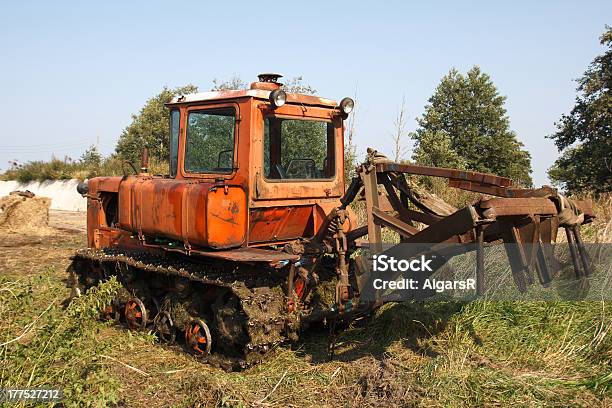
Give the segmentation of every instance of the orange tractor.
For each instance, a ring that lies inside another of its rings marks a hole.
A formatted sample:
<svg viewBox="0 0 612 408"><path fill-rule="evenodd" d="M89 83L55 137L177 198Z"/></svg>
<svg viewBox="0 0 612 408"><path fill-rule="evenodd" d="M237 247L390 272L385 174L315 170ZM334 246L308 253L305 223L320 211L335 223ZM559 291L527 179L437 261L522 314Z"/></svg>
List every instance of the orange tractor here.
<svg viewBox="0 0 612 408"><path fill-rule="evenodd" d="M78 191L87 198L88 248L76 252L71 269L75 295L113 275L124 285L112 305L104 311L107 317L123 321L131 329L153 328L163 342L181 341L190 352L211 359L220 359L240 368L258 361L265 352L287 339L296 339L301 329L313 322L348 320L367 314L383 303L382 298L365 299L360 295L368 290L368 262L356 263L354 254L365 247L371 256L383 253L381 227L398 232L402 244L414 244L469 243L506 242L514 280L520 291L534 282L533 271L544 286L552 280L545 243L555 242L559 225L565 227L577 277L588 276L590 269L578 227L593 217L589 202L572 202L551 188L531 189L514 188L508 178L467 171L394 163L371 149L347 187L344 172L344 122L355 105L349 97L338 102L310 95L286 93L274 74L264 74L246 90L231 90L179 96L169 103L169 175L149 175L145 148L141 170L122 177L97 177L79 185ZM419 188L407 175L446 177L449 186L486 194L477 203L458 209ZM476 245L478 263L475 271L478 293L485 291L483 253ZM364 200L367 220L361 226L349 205L356 200Z"/></svg>

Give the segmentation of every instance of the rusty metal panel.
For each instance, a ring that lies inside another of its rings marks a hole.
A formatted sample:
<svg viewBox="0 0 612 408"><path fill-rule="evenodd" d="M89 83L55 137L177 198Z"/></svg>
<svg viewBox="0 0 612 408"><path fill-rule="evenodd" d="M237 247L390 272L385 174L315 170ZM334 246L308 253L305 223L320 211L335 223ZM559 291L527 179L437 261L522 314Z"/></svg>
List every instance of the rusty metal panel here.
<svg viewBox="0 0 612 408"><path fill-rule="evenodd" d="M93 238L94 245L91 247L98 248L102 248L117 245L120 241L122 239L130 235L125 232L119 229L104 227L100 227L93 230Z"/></svg>
<svg viewBox="0 0 612 408"><path fill-rule="evenodd" d="M249 223L249 243L268 242L279 241L314 235L313 214L313 206L288 206L284 207L258 208L251 209Z"/></svg>
<svg viewBox="0 0 612 408"><path fill-rule="evenodd" d="M134 184L132 188L132 205L133 215L132 230L151 235L175 239L187 244L204 245L208 244L206 224L206 201L209 189L212 183L191 183L169 179L146 179Z"/></svg>
<svg viewBox="0 0 612 408"><path fill-rule="evenodd" d="M330 198L340 198L342 194L343 184L341 180L341 174L337 174L333 179L327 180L319 180L311 181L307 180L277 181L266 180L260 172L256 172L253 182L254 184L252 189L253 195L252 199L257 200L269 200L290 199L299 205L300 201L315 198L321 199Z"/></svg>
<svg viewBox="0 0 612 408"><path fill-rule="evenodd" d="M448 179L448 187L458 188L469 191L472 191L500 197L513 198L544 197L556 194L556 190L552 188L544 186L544 187L536 189L516 188L502 187L496 185L484 184L474 181L459 180L453 179Z"/></svg>
<svg viewBox="0 0 612 408"><path fill-rule="evenodd" d="M478 216L473 206L468 206L426 228L404 242L409 243L438 243L443 242L454 236L461 235L473 229L477 224Z"/></svg>
<svg viewBox="0 0 612 408"><path fill-rule="evenodd" d="M363 168L359 175L361 175L366 203L367 213L371 215L373 208L378 208L379 206L377 182L377 174L374 167L369 169ZM374 222L374 218L372 216L368 216L367 224L368 226L368 238L370 245L371 254L376 254L382 252L382 240L381 227Z"/></svg>
<svg viewBox="0 0 612 408"><path fill-rule="evenodd" d="M432 225L442 219L444 217L437 216L432 214L428 214L410 209L406 208L403 212L412 220L428 225Z"/></svg>
<svg viewBox="0 0 612 408"><path fill-rule="evenodd" d="M592 218L595 216L593 208L593 204L591 199L587 199L583 200L575 200L573 201L576 206L581 211L585 214L585 216Z"/></svg>
<svg viewBox="0 0 612 408"><path fill-rule="evenodd" d="M118 192L122 179L121 177L97 177L98 183L98 191Z"/></svg>
<svg viewBox="0 0 612 408"><path fill-rule="evenodd" d="M142 230L149 234L153 234L177 239L181 239L181 223L182 209L176 204L180 204L182 196L185 190L186 184L168 179L152 179L143 182L134 184L133 189L133 208L137 209L141 219L137 220L133 223L134 226L139 225Z"/></svg>
<svg viewBox="0 0 612 408"><path fill-rule="evenodd" d="M130 231L132 231L133 220L132 217L132 190L136 181L136 177L126 177L120 185L118 193L118 216L119 226L123 229Z"/></svg>
<svg viewBox="0 0 612 408"><path fill-rule="evenodd" d="M398 172L419 175L439 177L477 182L483 184L498 186L503 187L507 187L512 185L512 180L508 178L486 173L481 173L477 172L453 169L406 164L390 163L381 163L376 165L377 171L382 172Z"/></svg>
<svg viewBox="0 0 612 408"><path fill-rule="evenodd" d="M549 198L539 198L534 197L530 198L495 198L481 201L479 205L480 208L485 209L485 215L489 218L496 216L504 216L537 214L542 215L553 215L557 214L557 209L554 203Z"/></svg>
<svg viewBox="0 0 612 408"><path fill-rule="evenodd" d="M502 197L512 197L512 190L505 187L495 186L497 185L483 184L479 183L470 181L462 180L448 179L448 186L450 187L457 188L465 190L491 195Z"/></svg>
<svg viewBox="0 0 612 408"><path fill-rule="evenodd" d="M382 211L376 207L372 207L372 217L374 218L374 222L378 225L383 225L391 228L403 236L408 237L415 235L419 232L419 230L395 217L389 215Z"/></svg>
<svg viewBox="0 0 612 408"><path fill-rule="evenodd" d="M247 204L246 193L241 187L231 186L212 187L207 194L206 213L206 235L208 246L215 248L224 248L241 246L246 241L247 225Z"/></svg>
<svg viewBox="0 0 612 408"><path fill-rule="evenodd" d="M99 213L100 205L98 200L90 197L87 197L87 241L89 247L96 247L95 242L95 230L99 225Z"/></svg>
<svg viewBox="0 0 612 408"><path fill-rule="evenodd" d="M238 247L246 242L247 208L246 193L242 187L222 184L216 185L212 182L203 182L195 183L184 180L179 180L145 177L127 177L120 186L119 201L119 221L121 228L143 237L146 235L167 238L181 241L186 245L209 246L217 248ZM216 197L211 199L207 198L211 193Z"/></svg>

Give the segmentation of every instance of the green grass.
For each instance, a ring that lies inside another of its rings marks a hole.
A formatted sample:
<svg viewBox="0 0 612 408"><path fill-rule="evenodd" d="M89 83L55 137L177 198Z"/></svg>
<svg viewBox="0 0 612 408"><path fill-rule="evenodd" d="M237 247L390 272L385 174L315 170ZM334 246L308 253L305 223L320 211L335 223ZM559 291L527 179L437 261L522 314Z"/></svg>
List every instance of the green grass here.
<svg viewBox="0 0 612 408"><path fill-rule="evenodd" d="M100 341L99 335L104 325L96 320L101 307L109 303L120 285L113 279L90 290L87 295L77 299L64 309L61 304L66 293L61 283L48 271L38 276L19 280L1 279L0 284L0 318L2 331L0 337L0 387L6 388L41 387L62 388L68 406L105 406L118 402L118 380L109 375L101 361L103 355L113 349L113 341Z"/></svg>
<svg viewBox="0 0 612 408"><path fill-rule="evenodd" d="M344 407L428 406L447 407L495 406L540 407L583 407L612 406L612 321L609 303L604 301L475 301L441 300L437 302L411 302L385 305L368 318L357 321L338 336L334 361L327 359L328 333L326 329L313 329L305 333L299 343L279 347L261 364L242 372L228 373L200 362L179 349L158 345L151 334L130 332L96 320L97 308L109 301L116 286L111 282L88 294L65 310L61 304L68 294L63 266L71 249L83 245L83 237L67 239L58 231L58 237L30 242L13 237L15 246L0 249L0 344L11 342L0 346L0 387L55 386L64 389L66 406L191 407L195 406ZM603 213L600 203L596 228L603 240L610 240L610 211ZM56 269L46 268L42 265L56 265Z"/></svg>
<svg viewBox="0 0 612 408"><path fill-rule="evenodd" d="M61 303L67 292L62 283L49 272L27 278L0 278L0 343L11 342L0 347L0 387L21 386L59 386L64 390L67 406L280 406L509 406L603 406L611 402L612 382L612 351L610 310L605 302L505 302L479 301L468 303L453 301L386 304L369 318L356 322L339 336L335 359L327 361L327 331L313 329L299 343L277 349L264 363L242 372L228 373L201 363L181 351L154 344L152 335L112 328L96 319L98 307L108 302L118 285L113 281L107 282L63 309Z"/></svg>

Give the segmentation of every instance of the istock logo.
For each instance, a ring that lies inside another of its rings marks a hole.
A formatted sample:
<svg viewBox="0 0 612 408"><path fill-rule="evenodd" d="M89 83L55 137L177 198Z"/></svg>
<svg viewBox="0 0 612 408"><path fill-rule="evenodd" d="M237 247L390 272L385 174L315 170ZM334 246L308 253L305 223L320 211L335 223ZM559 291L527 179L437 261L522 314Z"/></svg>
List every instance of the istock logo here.
<svg viewBox="0 0 612 408"><path fill-rule="evenodd" d="M397 260L394 256L389 256L382 254L384 255L374 255L373 260L373 267L374 271L385 272L385 271L404 272L408 271L419 272L434 272L429 265L432 261L432 259L426 259L424 255L421 255L420 259L413 259L409 260L403 259Z"/></svg>

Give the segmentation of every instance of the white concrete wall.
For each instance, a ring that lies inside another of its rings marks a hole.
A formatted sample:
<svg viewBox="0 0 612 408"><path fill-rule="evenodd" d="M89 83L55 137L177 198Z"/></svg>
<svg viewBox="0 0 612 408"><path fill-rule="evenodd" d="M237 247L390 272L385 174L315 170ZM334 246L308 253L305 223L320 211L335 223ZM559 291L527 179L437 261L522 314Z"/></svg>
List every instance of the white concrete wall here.
<svg viewBox="0 0 612 408"><path fill-rule="evenodd" d="M76 192L76 187L80 180L73 179L71 180L59 180L39 182L20 183L16 181L0 181L0 196L8 195L11 191L20 190L29 190L38 196L42 196L51 198L51 209L71 211L86 211L87 207L86 199Z"/></svg>

